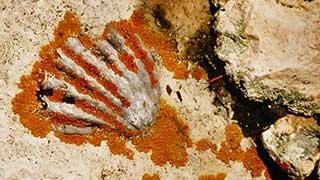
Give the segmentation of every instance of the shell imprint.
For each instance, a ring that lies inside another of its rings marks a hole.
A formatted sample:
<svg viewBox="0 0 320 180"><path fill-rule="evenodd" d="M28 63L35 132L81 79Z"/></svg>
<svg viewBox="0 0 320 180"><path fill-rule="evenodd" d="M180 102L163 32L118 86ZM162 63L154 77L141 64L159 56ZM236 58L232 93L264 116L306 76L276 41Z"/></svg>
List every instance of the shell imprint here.
<svg viewBox="0 0 320 180"><path fill-rule="evenodd" d="M132 130L141 130L153 124L159 109L160 93L157 68L159 57L156 53L145 48L138 35L132 34L130 38L122 36L110 25L107 25L103 36L94 40L81 31L80 24L74 14L69 12L65 17L70 17L61 22L55 32L55 40L48 45L42 48L40 55L41 58L39 68L34 73L38 73L38 82L37 93L38 99L42 104L42 115L45 114L42 120L50 122L51 130L65 134L79 134L83 135L92 133L93 128L99 128L123 131Z"/></svg>

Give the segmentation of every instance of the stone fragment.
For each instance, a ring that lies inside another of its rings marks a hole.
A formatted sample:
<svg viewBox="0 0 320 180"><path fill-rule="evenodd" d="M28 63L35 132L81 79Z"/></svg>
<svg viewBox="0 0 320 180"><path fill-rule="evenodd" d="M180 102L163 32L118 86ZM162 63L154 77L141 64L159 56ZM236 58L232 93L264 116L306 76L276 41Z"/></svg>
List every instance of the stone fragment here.
<svg viewBox="0 0 320 180"><path fill-rule="evenodd" d="M293 113L301 113L309 116L320 112L320 43L320 1L304 1L300 0L287 2L283 0L277 1L271 1L259 0L255 1L243 0L228 1L214 0L213 2L220 8L216 14L216 20L214 27L217 34L217 44L215 50L218 57L226 63L226 72L248 98L259 102L266 101L271 101L273 104L284 105Z"/></svg>
<svg viewBox="0 0 320 180"><path fill-rule="evenodd" d="M311 118L307 118L290 115L288 115L278 120L274 125L272 125L269 129L262 133L262 141L264 146L271 156L282 169L288 172L290 176L297 178L304 178L311 174L311 173L315 167L317 162L320 158L320 149L319 151L320 143L319 139L320 135L320 128L315 119Z"/></svg>

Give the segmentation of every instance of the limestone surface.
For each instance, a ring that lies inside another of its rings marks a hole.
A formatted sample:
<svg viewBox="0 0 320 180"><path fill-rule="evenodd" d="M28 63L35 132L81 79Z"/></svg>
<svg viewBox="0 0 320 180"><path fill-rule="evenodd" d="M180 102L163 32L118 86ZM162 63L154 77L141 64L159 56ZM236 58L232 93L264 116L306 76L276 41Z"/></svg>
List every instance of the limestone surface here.
<svg viewBox="0 0 320 180"><path fill-rule="evenodd" d="M291 112L309 115L320 112L320 43L320 0L308 1L299 0L295 1L289 1L281 0L277 1L255 0L256 1L246 0L224 1L215 0L214 3L220 8L216 14L216 21L214 27L218 37L215 51L218 56L226 65L226 72L248 98L258 101L272 101L273 104L285 105Z"/></svg>
<svg viewBox="0 0 320 180"><path fill-rule="evenodd" d="M22 90L17 85L20 81L20 77L31 72L33 66L39 59L39 52L42 47L54 39L53 32L66 11L73 11L78 15L85 33L93 37L102 33L107 23L111 21L118 21L122 19L127 19L131 16L134 9L135 1L120 0L122 1L90 1L56 1L52 2L38 1L20 1L0 2L0 66L0 169L0 179L140 179L146 174L156 174L162 179L196 179L202 175L221 175L227 179L268 179L268 171L259 157L253 144L247 143L241 135L241 130L234 124L230 126L232 121L216 114L216 108L212 102L216 94L208 90L208 82L204 79L187 78L183 79L174 79L174 72L168 71L165 67L161 67L159 77L161 97L176 110L179 118L183 119L190 130L190 137L194 143L185 148L183 154L187 159L183 167L177 167L169 162L164 162L162 166L158 165L154 162L154 151L137 151L137 145L131 141L123 142L118 139L123 148L132 152L132 160L121 154L115 154L108 144L112 144L109 139L101 142L100 147L88 143L80 145L70 144L62 141L55 136L53 132L42 138L33 136L31 132L21 124L19 115L13 113L11 100ZM201 148L196 146L197 142L203 140L208 143ZM163 147L157 146L158 156L166 156L160 153ZM166 86L171 86L172 94L168 93ZM183 126L179 131L182 135L185 131ZM167 148L170 154L178 153ZM166 138L160 137L160 142L165 142ZM244 164L243 159L252 159ZM233 157L228 156L229 149L232 153Z"/></svg>

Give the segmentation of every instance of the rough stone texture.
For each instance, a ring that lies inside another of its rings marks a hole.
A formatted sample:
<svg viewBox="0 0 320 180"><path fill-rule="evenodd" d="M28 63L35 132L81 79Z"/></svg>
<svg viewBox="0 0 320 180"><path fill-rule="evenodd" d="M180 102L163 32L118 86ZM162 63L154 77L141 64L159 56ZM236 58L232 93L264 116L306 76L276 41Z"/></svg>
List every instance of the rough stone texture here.
<svg viewBox="0 0 320 180"><path fill-rule="evenodd" d="M205 0L175 0L171 1L163 0L143 0L144 4L144 9L147 13L147 17L150 21L153 26L161 31L167 32L176 40L178 44L178 48L181 53L184 53L190 42L190 38L196 36L199 31L204 32L209 32L209 24L211 19L211 15L209 5L209 1Z"/></svg>
<svg viewBox="0 0 320 180"><path fill-rule="evenodd" d="M79 16L89 35L94 36L102 32L106 23L112 20L116 21L122 18L128 18L132 13L134 1L120 0L122 1L56 1L52 2L38 1L20 2L22 1L0 2L0 48L0 133L0 179L140 179L145 172L151 174L158 173L161 179L196 179L203 174L227 173L226 179L265 179L262 173L260 177L253 178L251 174L244 166L242 162L232 161L227 164L216 158L215 154L209 151L201 152L193 146L187 149L189 161L185 167L177 168L169 164L162 166L156 166L150 158L151 153L138 152L131 142L125 145L134 152L134 160L129 160L125 156L112 154L105 141L98 147L87 144L79 146L63 143L51 133L46 138L37 138L31 135L29 131L20 124L19 117L12 112L11 101L19 90L17 86L20 76L30 72L33 64L39 58L38 53L41 47L53 39L53 31L67 9L75 11ZM198 81L192 78L185 80L179 80L173 79L173 73L161 68L161 75L160 79L162 96L170 105L175 106L180 115L186 122L190 128L191 138L195 141L202 139L208 139L218 146L226 140L223 129L232 122L214 114L217 108L211 103L215 95L207 89L208 83L204 80ZM174 93L179 90L184 101L180 102L175 93L168 95L165 89L166 85L170 85ZM246 144L244 139L242 145L246 148L251 145Z"/></svg>
<svg viewBox="0 0 320 180"><path fill-rule="evenodd" d="M319 139L320 133L320 128L317 124L316 120L312 118L307 118L290 115L288 115L278 120L274 125L272 125L269 129L262 133L262 140L265 147L272 157L280 166L283 170L288 171L290 175L296 178L304 178L310 174L316 166L316 162L320 159L320 143Z"/></svg>
<svg viewBox="0 0 320 180"><path fill-rule="evenodd" d="M231 1L215 0L214 2L221 7L216 16L216 22L214 26L218 36L217 40L216 53L220 59L226 63L226 72L243 92L247 96L251 99L258 101L270 100L275 104L286 105L291 112L309 115L320 112L320 24L320 0L308 1L299 0L293 1L239 0Z"/></svg>

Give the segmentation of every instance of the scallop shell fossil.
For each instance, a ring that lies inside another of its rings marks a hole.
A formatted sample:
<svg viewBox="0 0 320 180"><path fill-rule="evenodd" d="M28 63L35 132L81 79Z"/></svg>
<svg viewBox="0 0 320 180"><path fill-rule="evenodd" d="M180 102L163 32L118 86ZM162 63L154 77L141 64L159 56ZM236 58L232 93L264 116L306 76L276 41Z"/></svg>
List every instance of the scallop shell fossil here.
<svg viewBox="0 0 320 180"><path fill-rule="evenodd" d="M86 135L92 133L93 129L115 130L121 132L128 132L131 130L141 130L153 124L159 109L160 93L157 68L160 59L156 52L146 49L136 33L126 37L120 35L110 24L106 26L103 36L94 40L80 30L81 25L73 13L68 12L55 31L55 40L48 45L42 48L40 55L41 60L35 64L31 75L21 78L21 82L20 87L26 91L32 91L33 98L24 92L18 94L13 102L14 108L14 112L20 115L21 122L27 127L26 116L34 116L33 118L39 118L39 122L46 124L40 128L46 127L53 131L65 134L73 134ZM18 106L25 103L20 102L30 100L33 105L25 105L29 111L19 109ZM37 127L30 128L34 135L43 136L43 134L37 134ZM30 86L28 89L24 86Z"/></svg>

